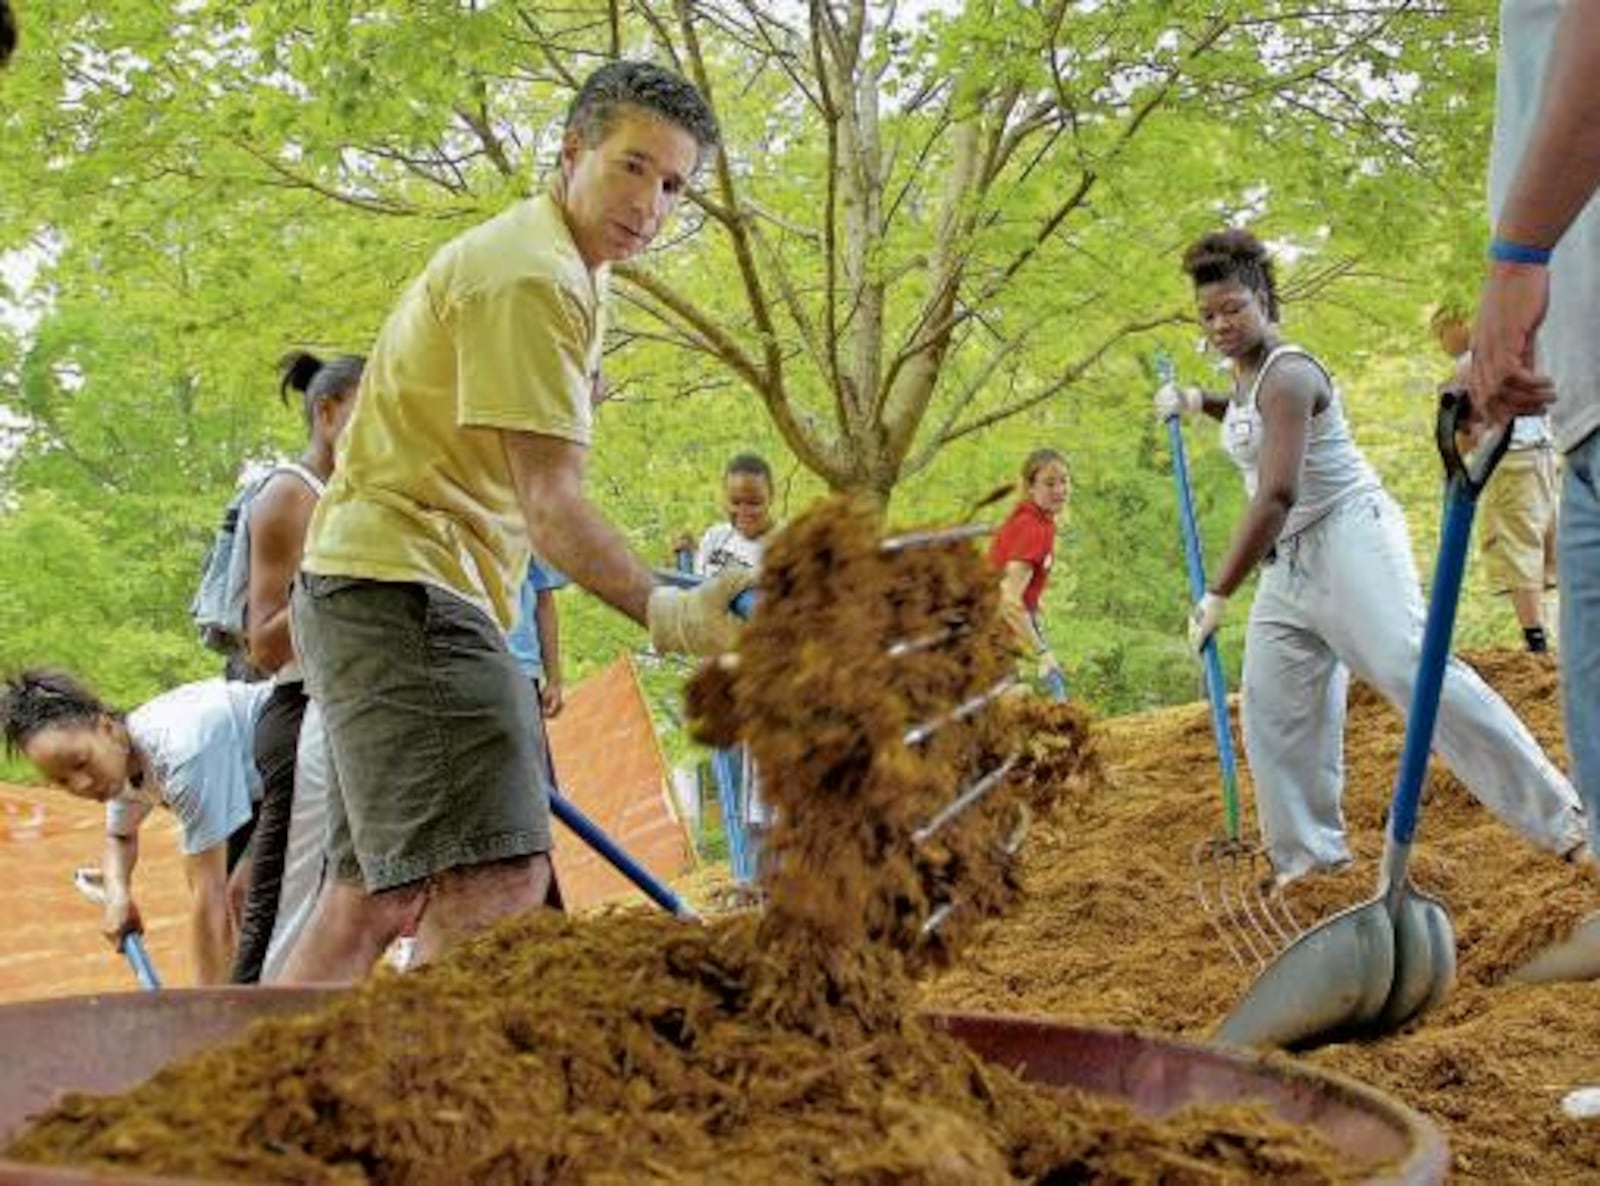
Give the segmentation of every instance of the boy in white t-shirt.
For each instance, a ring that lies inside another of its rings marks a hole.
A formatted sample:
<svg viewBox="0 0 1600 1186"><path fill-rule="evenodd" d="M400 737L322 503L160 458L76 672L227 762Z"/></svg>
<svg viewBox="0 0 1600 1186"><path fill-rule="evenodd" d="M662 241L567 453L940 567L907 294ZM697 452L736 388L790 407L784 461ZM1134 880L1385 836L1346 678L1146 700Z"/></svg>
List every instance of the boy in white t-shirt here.
<svg viewBox="0 0 1600 1186"><path fill-rule="evenodd" d="M244 852L261 792L252 746L256 719L273 686L211 679L177 687L125 715L107 706L75 679L58 671L25 671L6 682L0 697L0 728L11 751L25 755L51 784L75 796L106 804L107 841L104 863L105 935L115 945L143 927L132 893L132 875L139 856L138 831L153 806L167 807L178 820L193 908L190 933L191 953L198 984L226 983L236 938L236 921L229 903L229 879Z"/></svg>
<svg viewBox="0 0 1600 1186"><path fill-rule="evenodd" d="M764 545L774 527L772 515L773 479L769 463L754 453L740 453L731 459L723 474L726 521L712 526L703 533L694 557L694 572L708 578L734 567L759 569ZM724 796L724 802L737 804L727 822L734 881L741 886L750 886L756 881L763 834L771 822L768 808L759 795L759 783L747 749L718 750L713 759L718 779L735 793Z"/></svg>

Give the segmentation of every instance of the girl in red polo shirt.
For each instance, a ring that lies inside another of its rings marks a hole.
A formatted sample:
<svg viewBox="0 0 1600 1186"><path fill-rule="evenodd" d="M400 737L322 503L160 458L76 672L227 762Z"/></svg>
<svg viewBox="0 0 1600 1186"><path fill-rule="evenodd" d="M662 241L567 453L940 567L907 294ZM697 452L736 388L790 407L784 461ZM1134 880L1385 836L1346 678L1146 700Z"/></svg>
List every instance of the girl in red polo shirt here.
<svg viewBox="0 0 1600 1186"><path fill-rule="evenodd" d="M1052 449L1039 449L1028 455L1021 472L1022 499L994 537L989 554L991 564L1002 574L1002 613L1024 652L1037 658L1037 677L1064 698L1065 682L1061 667L1044 638L1037 614L1053 561L1057 517L1065 506L1070 492L1070 480L1065 456Z"/></svg>

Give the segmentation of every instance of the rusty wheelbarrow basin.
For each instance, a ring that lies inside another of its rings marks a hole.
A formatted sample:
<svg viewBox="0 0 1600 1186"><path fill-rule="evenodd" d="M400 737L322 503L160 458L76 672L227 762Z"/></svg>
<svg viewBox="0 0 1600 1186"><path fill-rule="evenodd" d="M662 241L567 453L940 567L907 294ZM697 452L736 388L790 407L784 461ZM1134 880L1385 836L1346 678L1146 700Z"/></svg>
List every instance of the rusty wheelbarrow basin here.
<svg viewBox="0 0 1600 1186"><path fill-rule="evenodd" d="M1283 1059L1099 1027L1068 1024L1039 1018L983 1014L929 1014L929 1020L989 1060L1037 1083L1076 1087L1125 1100L1145 1114L1159 1117L1191 1103L1223 1104L1257 1099L1284 1121L1313 1128L1356 1166L1372 1166L1374 1182L1420 1184L1444 1182L1450 1158L1439 1130L1414 1111L1350 1079ZM0 1144L8 1141L67 1090L110 1094L134 1086L171 1061L224 1042L254 1020L309 1011L338 990L310 988L225 988L100 995L0 1006ZM0 1186L86 1186L108 1182L169 1184L177 1180L111 1175L0 1160Z"/></svg>

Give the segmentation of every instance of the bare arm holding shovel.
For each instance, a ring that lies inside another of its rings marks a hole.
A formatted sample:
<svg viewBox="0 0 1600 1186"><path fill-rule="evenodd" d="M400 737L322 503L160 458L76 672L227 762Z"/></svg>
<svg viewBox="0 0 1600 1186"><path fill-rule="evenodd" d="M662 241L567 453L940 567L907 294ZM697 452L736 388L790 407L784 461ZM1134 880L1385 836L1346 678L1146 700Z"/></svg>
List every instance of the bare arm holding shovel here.
<svg viewBox="0 0 1600 1186"><path fill-rule="evenodd" d="M1556 396L1551 378L1536 369L1533 346L1548 309L1551 253L1600 187L1600 90L1593 83L1600 66L1600 0L1574 0L1566 6L1553 38L1540 116L1495 229L1490 270L1483 292L1473 341L1472 398L1478 411L1487 411L1492 423L1504 422L1510 415L1541 412Z"/></svg>
<svg viewBox="0 0 1600 1186"><path fill-rule="evenodd" d="M126 836L108 833L102 865L105 897L102 932L114 948L120 948L125 935L143 932L142 920L132 895L132 875L138 859L138 837L136 832Z"/></svg>

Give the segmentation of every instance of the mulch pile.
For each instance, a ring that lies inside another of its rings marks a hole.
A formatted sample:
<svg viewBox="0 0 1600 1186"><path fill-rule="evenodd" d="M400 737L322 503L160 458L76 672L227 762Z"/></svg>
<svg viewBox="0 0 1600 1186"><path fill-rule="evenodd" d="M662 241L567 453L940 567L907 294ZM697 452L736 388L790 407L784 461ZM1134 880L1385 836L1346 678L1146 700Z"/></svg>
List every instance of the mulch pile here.
<svg viewBox="0 0 1600 1186"><path fill-rule="evenodd" d="M1222 830L1220 782L1207 710L1196 705L1111 722L1095 732L1110 786L1099 793L1062 789L1056 814L1034 831L1024 858L1022 905L924 995L931 1006L1031 1012L1204 1037L1242 995L1254 974L1236 965L1197 905L1192 851ZM1454 1151L1456 1180L1482 1183L1600 1181L1600 1121L1569 1120L1559 1108L1565 1092L1600 1081L1600 985L1519 986L1502 983L1507 971L1600 904L1600 890L1586 873L1532 847L1490 816L1437 761L1430 771L1412 867L1414 882L1447 902L1458 940L1459 982L1446 1003L1399 1034L1368 1043L1339 1045L1307 1055L1308 1061L1353 1075L1420 1109L1442 1127ZM1403 731L1401 717L1368 688L1353 689L1347 740L1346 816L1357 861L1349 870L1292 884L1286 897L1304 925L1372 895ZM1493 651L1465 657L1517 710L1559 763L1563 757L1556 671L1549 658Z"/></svg>
<svg viewBox="0 0 1600 1186"><path fill-rule="evenodd" d="M692 712L709 732L748 736L780 822L772 834L768 910L696 926L654 915L615 913L581 921L543 913L512 921L416 974L379 976L310 1017L261 1023L240 1043L187 1060L119 1098L69 1097L9 1149L11 1157L159 1173L280 1182L490 1183L590 1181L965 1183L1025 1180L1125 1182L1348 1181L1351 1169L1318 1140L1247 1107L1195 1109L1155 1124L1112 1102L1025 1084L916 1018L917 974L952 963L988 918L1017 905L1015 838L1026 819L1018 796L997 792L915 843L911 837L976 778L1012 757L1036 774L1034 805L1050 805L1046 785L1090 805L1107 803L1081 716L1065 709L1041 740L1033 713L1002 697L994 710L949 714L1002 682L1012 666L995 613L993 581L971 546L879 552L877 522L849 504L832 504L796 523L768 552L758 612L734 665L707 669ZM940 727L907 741L907 728L924 722Z"/></svg>

